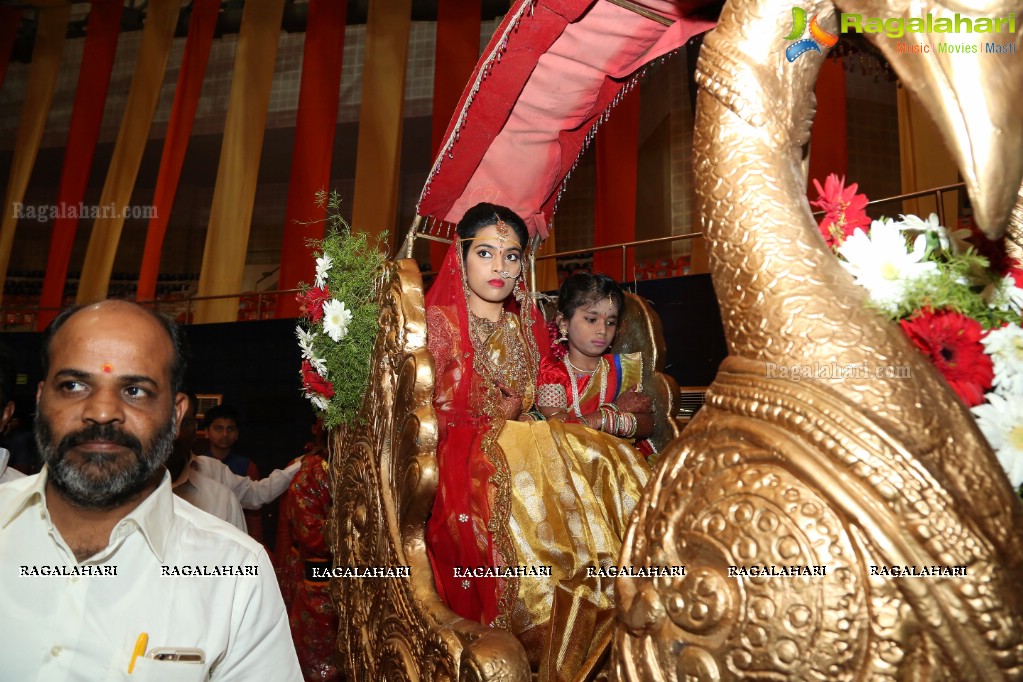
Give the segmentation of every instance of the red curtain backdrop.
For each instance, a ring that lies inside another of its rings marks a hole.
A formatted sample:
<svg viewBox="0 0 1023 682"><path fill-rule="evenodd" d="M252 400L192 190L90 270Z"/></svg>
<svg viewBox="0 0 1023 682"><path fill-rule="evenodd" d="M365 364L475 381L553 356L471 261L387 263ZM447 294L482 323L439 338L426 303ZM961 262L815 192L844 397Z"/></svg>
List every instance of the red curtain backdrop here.
<svg viewBox="0 0 1023 682"><path fill-rule="evenodd" d="M311 0L309 6L288 198L278 286L281 290L295 288L303 281L311 284L315 273L315 265L307 242L312 239L323 239L325 209L314 204L315 192L328 189L337 117L347 10L347 0ZM276 317L298 317L298 301L291 295L278 296Z"/></svg>
<svg viewBox="0 0 1023 682"><path fill-rule="evenodd" d="M439 0L436 39L431 148L434 158L438 152L450 120L480 56L480 43L482 0ZM430 256L433 271L438 270L446 254L447 245L431 241Z"/></svg>
<svg viewBox="0 0 1023 682"><path fill-rule="evenodd" d="M121 0L94 0L91 4L81 65L70 124L57 200L57 206L74 207L84 200L91 167L101 125L118 40L123 4ZM44 330L63 305L63 295L71 253L79 221L76 213L73 217L60 217L54 222L37 320L37 330Z"/></svg>
<svg viewBox="0 0 1023 682"><path fill-rule="evenodd" d="M1 5L0 10L0 88L2 86L13 48L21 17L21 9L10 5Z"/></svg>
<svg viewBox="0 0 1023 682"><path fill-rule="evenodd" d="M638 144L640 112L640 88L636 87L624 95L618 106L613 109L607 122L599 129L596 140L596 192L593 245L598 246L635 240L635 223L637 190ZM594 271L604 273L620 280L631 278L634 256L631 248L628 253L626 272L622 272L621 252L617 250L594 253Z"/></svg>
<svg viewBox="0 0 1023 682"><path fill-rule="evenodd" d="M848 154L846 96L846 76L841 60L825 59L816 86L817 112L811 134L808 188L811 196L816 199L816 191L811 180L818 179L823 183L828 174L833 173L844 177L848 170Z"/></svg>
<svg viewBox="0 0 1023 682"><path fill-rule="evenodd" d="M162 154L153 200L154 214L148 226L136 297L139 302L155 299L157 276L159 272L163 244L181 173L184 158L192 129L213 39L220 4L219 0L195 0L191 6L191 17Z"/></svg>

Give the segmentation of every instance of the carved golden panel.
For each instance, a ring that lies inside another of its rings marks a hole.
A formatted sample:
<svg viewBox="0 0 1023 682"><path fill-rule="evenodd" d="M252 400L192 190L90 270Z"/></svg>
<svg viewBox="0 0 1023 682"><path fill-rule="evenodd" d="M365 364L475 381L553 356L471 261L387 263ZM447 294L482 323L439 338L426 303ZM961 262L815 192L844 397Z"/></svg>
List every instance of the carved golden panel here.
<svg viewBox="0 0 1023 682"><path fill-rule="evenodd" d="M410 566L409 578L331 579L331 593L340 617L338 653L348 680L449 680L521 682L530 678L524 650L512 635L455 616L441 601L434 586L424 540L425 521L431 510L437 482L436 455L437 423L432 407L433 369L427 346L421 275L412 259L385 264L379 277L380 328L373 354L373 372L360 414L366 423L330 434L331 469L334 504L330 538L335 566Z"/></svg>
<svg viewBox="0 0 1023 682"><path fill-rule="evenodd" d="M625 565L684 564L685 577L617 580L619 623L615 636L614 673L621 680L984 680L1023 678L1023 510L993 454L962 403L898 328L866 305L866 297L827 249L806 204L804 157L815 107L813 87L822 58L814 53L788 64L784 55L794 5L776 0L729 1L700 53L694 160L698 205L730 354L708 391L706 406L667 450L630 529L620 562ZM1023 119L1017 114L1023 91L1023 59L992 61L901 54L884 34L868 34L938 121L963 169L980 224L991 236L1002 234L1023 173ZM841 10L894 19L925 14L979 16L981 11L951 2L901 3L841 0ZM777 375L777 367L813 368L822 365L869 368L849 376L794 381ZM799 5L828 31L837 32L837 9L827 1ZM938 577L892 577L891 566L942 566ZM1023 14L1021 2L986 3L986 15ZM810 573L767 577L762 567L807 567ZM978 44L992 36L974 33L956 38ZM924 34L905 35L906 42L931 40Z"/></svg>

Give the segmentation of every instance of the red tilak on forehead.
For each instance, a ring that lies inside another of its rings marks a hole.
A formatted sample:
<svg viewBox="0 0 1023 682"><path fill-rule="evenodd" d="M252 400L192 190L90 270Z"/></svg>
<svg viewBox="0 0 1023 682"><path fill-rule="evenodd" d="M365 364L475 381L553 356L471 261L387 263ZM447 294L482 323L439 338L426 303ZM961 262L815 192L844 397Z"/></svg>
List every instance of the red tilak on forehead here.
<svg viewBox="0 0 1023 682"><path fill-rule="evenodd" d="M114 368L113 367L110 363L104 363L101 368L102 372L106 374L112 373Z"/></svg>

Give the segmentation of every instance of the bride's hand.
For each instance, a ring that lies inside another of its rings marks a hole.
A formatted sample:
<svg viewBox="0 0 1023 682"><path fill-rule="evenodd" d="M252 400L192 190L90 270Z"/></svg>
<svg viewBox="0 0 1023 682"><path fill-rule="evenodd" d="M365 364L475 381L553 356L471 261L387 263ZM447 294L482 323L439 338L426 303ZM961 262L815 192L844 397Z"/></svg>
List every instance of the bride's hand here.
<svg viewBox="0 0 1023 682"><path fill-rule="evenodd" d="M647 413L652 412L652 401L650 397L642 393L632 390L623 392L614 402L621 412L642 413Z"/></svg>
<svg viewBox="0 0 1023 682"><path fill-rule="evenodd" d="M500 381L495 383L502 394L502 406L506 419L510 421L517 420L522 411L522 395Z"/></svg>

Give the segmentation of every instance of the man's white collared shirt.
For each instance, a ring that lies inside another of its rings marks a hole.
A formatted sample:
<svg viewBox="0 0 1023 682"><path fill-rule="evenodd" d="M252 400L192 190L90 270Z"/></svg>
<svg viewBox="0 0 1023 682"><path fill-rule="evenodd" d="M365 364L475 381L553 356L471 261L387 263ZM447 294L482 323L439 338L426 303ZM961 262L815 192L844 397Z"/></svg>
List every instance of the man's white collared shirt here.
<svg viewBox="0 0 1023 682"><path fill-rule="evenodd" d="M153 493L116 525L105 550L80 563L50 520L45 500L46 468L42 473L0 485L0 617L1 679L20 682L79 681L84 682L157 680L247 682L256 680L301 682L302 678L282 599L268 556L260 545L230 525L178 500L171 492L169 473ZM205 658L203 664L161 661L140 656L130 676L127 671L141 633L148 634L147 653L159 648L173 651L200 650Z"/></svg>
<svg viewBox="0 0 1023 682"><path fill-rule="evenodd" d="M301 465L300 461L294 462L282 470L275 470L263 479L254 480L246 476L240 476L231 471L229 467L214 457L194 456L188 464L202 475L225 486L235 494L244 509L256 510L274 500L286 491Z"/></svg>
<svg viewBox="0 0 1023 682"><path fill-rule="evenodd" d="M204 476L188 462L180 475L172 484L174 494L190 503L194 506L216 517L226 521L240 530L247 533L247 526L242 508L236 496L225 486Z"/></svg>

